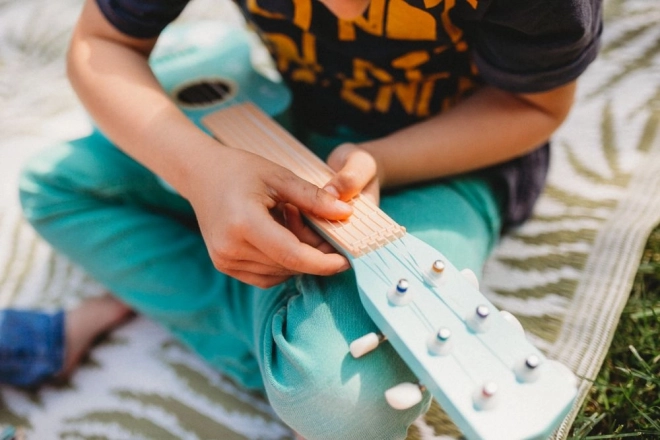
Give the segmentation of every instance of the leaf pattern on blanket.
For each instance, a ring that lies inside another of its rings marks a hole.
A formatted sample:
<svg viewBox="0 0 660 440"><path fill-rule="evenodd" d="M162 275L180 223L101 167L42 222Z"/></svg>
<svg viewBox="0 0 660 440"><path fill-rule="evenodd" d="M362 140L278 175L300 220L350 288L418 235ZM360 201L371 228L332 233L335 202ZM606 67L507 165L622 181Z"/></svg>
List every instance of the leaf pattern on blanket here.
<svg viewBox="0 0 660 440"><path fill-rule="evenodd" d="M531 222L505 236L484 271L484 292L497 305L514 313L540 348L569 364L573 370L588 378L594 376L627 293L625 280L603 278L603 283L618 289L615 294L601 298L598 291L606 289L587 276L599 267L620 269L622 279L634 272L635 246L627 241L613 241L610 248L600 245L604 238L627 235L631 223L643 223L638 217L624 217L620 207L641 168L652 165L648 158L657 156L660 133L660 26L660 4L655 0L610 0L605 2L606 25L601 55L581 80L577 107L554 139L551 178ZM0 423L26 427L30 439L175 439L292 438L291 434L261 397L243 391L199 360L156 325L140 317L98 345L69 384L28 393L7 387L0 388ZM42 136L43 145L60 138L51 134L56 116L78 106L65 78L62 57L81 0L12 2L0 0L0 95L12 117L0 119L0 131L5 139L13 141L25 136ZM65 258L55 254L22 219L16 200L0 200L0 306L41 307L72 306L83 297L100 294L103 289ZM409 439L460 438L460 433L434 401L430 411L411 427ZM197 10L181 20L195 20L205 10L226 17L214 0L198 0L190 5ZM607 301L608 320L593 315L590 304ZM600 331L599 337L584 334L579 324ZM597 254L604 249L610 251L610 261ZM644 221L649 224L658 221L657 215ZM622 267L632 259L632 269ZM0 155L8 150L0 143ZM566 346L577 352L567 355ZM612 258L623 258L610 266ZM629 255L615 254L626 249ZM566 437L565 428L557 437Z"/></svg>

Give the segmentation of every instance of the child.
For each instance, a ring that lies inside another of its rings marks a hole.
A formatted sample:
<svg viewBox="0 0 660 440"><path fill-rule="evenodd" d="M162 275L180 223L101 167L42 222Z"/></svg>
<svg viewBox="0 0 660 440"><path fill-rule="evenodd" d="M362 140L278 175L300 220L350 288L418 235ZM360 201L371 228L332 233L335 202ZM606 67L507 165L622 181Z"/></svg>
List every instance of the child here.
<svg viewBox="0 0 660 440"><path fill-rule="evenodd" d="M282 420L307 439L404 438L409 425L429 407L430 395L413 408L397 412L385 403L384 390L415 377L388 344L360 359L347 355L349 342L376 329L359 302L354 278L346 260L300 221L300 210L333 220L352 215L347 201L362 190L380 202L381 208L415 235L440 250L458 267L479 272L502 229L524 221L543 185L548 163L548 139L572 106L576 79L596 56L601 26L599 0L522 1L510 0L250 0L237 2L251 26L259 32L293 95L291 131L325 160L338 173L320 190L268 160L224 146L206 135L184 116L160 88L146 61L162 29L180 13L187 1L87 0L73 36L68 57L69 76L78 95L107 137L95 136L52 148L30 162L22 176L21 193L25 214L41 235L136 310L159 322L215 367L247 388L263 391ZM161 178L173 186L178 195L163 188Z"/></svg>

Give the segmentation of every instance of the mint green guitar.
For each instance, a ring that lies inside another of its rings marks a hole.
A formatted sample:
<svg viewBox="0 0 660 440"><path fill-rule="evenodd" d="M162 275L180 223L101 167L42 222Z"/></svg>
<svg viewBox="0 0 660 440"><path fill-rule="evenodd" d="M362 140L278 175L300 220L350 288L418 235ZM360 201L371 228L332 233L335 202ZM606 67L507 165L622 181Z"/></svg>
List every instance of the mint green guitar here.
<svg viewBox="0 0 660 440"><path fill-rule="evenodd" d="M441 253L408 233L365 197L359 196L352 201L355 213L348 221L334 222L312 217L309 222L349 259L355 272L362 303L382 333L366 335L351 344L352 355L359 358L386 341L392 345L419 379L419 384L404 383L387 391L384 397L394 408L405 409L420 401L423 389L428 389L468 439L543 439L549 437L570 410L576 396L576 379L566 367L548 359L527 340L521 326L511 314L499 310L479 292L476 277L470 271L460 271ZM151 63L164 88L191 119L229 146L257 153L287 168L320 187L332 177L332 170L271 119L285 110L291 97L285 87L262 76L251 67L248 40L244 31L236 29L221 35L207 45L183 44Z"/></svg>

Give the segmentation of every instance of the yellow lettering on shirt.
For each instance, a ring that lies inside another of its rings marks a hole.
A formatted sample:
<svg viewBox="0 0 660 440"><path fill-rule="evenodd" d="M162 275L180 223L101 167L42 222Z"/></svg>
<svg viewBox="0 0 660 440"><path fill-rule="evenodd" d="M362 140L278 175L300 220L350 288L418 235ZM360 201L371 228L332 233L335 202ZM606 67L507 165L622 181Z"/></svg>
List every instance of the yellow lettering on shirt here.
<svg viewBox="0 0 660 440"><path fill-rule="evenodd" d="M374 84L374 79L381 83L390 83L393 79L388 72L375 66L371 62L359 59L354 59L353 64L353 77L343 79L342 84L342 88L340 93L342 98L346 101L365 112L370 111L373 107L373 103L361 95L356 91L362 88L371 88Z"/></svg>
<svg viewBox="0 0 660 440"><path fill-rule="evenodd" d="M312 10L312 0L293 0L294 12L293 23L300 28L308 32L311 24Z"/></svg>
<svg viewBox="0 0 660 440"><path fill-rule="evenodd" d="M396 83L381 85L378 91L374 106L376 110L383 113L387 113L390 109L393 96L396 96L404 109L409 114L413 113L415 100L418 93L419 86L419 82L415 81L416 82Z"/></svg>
<svg viewBox="0 0 660 440"><path fill-rule="evenodd" d="M437 81L449 78L450 74L447 72L441 72L425 77L422 84L416 108L416 116L425 117L430 115L430 104Z"/></svg>
<svg viewBox="0 0 660 440"><path fill-rule="evenodd" d="M271 47L271 52L274 56L277 69L282 72L288 72L292 80L312 84L316 82L317 76L323 69L317 62L315 37L311 34L307 33L303 33L301 39L301 49L297 47L295 41L285 34L276 34L270 33L263 36Z"/></svg>
<svg viewBox="0 0 660 440"><path fill-rule="evenodd" d="M267 10L262 8L258 5L257 0L247 0L247 7L250 12L257 15L272 19L284 19L286 18L283 14L271 12Z"/></svg>
<svg viewBox="0 0 660 440"><path fill-rule="evenodd" d="M359 59L355 59L353 65L353 77L343 79L341 94L342 99L365 112L373 110L384 113L389 112L394 101L398 102L408 114L424 117L430 115L431 102L435 88L435 84L439 81L450 77L449 72L440 72L428 75L424 75L418 67L429 61L429 54L423 51L415 51L398 58L392 62L392 66L405 71L406 81L396 81L386 70L379 68L369 61ZM376 87L376 94L372 101L369 97L360 94L360 89L372 90Z"/></svg>
<svg viewBox="0 0 660 440"><path fill-rule="evenodd" d="M428 40L432 41L437 38L436 29L436 21L433 16L427 12L414 7L410 5L404 0L390 0L387 13L386 30L386 35L388 38L402 40Z"/></svg>
<svg viewBox="0 0 660 440"><path fill-rule="evenodd" d="M441 15L443 26L445 30L451 39L455 46L458 52L462 52L467 50L467 45L463 39L463 33L461 29L455 26L451 20L450 16L450 12L455 6L455 0L444 0L444 9Z"/></svg>
<svg viewBox="0 0 660 440"><path fill-rule="evenodd" d="M421 79L421 72L416 68L429 61L430 57L427 51L419 50L421 51L414 51L395 59L391 63L392 67L405 71L407 79L412 80L417 80Z"/></svg>
<svg viewBox="0 0 660 440"><path fill-rule="evenodd" d="M372 0L369 5L366 18L361 16L353 20L338 19L338 39L341 41L354 41L356 38L356 27L357 27L370 34L377 36L383 36L384 23L385 5L386 0Z"/></svg>

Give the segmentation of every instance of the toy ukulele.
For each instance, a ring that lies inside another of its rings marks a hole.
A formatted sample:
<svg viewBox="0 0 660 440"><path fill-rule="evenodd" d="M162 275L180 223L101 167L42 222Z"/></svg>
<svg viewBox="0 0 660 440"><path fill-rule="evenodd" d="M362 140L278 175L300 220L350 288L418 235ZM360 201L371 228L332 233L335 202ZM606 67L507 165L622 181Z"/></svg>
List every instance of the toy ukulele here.
<svg viewBox="0 0 660 440"><path fill-rule="evenodd" d="M382 333L365 335L351 344L351 353L356 357L362 356L385 340L392 344L420 380L420 384L402 384L385 392L389 404L397 409L405 409L419 402L422 396L421 386L427 388L448 414L469 438L488 439L546 438L568 412L576 393L575 382L566 368L548 360L527 341L520 325L510 314L498 311L478 290L476 278L472 272L461 273L440 253L408 233L365 197L359 196L352 201L354 213L347 221L333 221L307 216L314 227L348 258L355 272L362 303ZM226 145L258 154L288 169L321 188L332 177L333 171L253 104L241 103L215 112L202 119L202 123Z"/></svg>
<svg viewBox="0 0 660 440"><path fill-rule="evenodd" d="M577 392L575 377L566 367L548 359L526 339L522 327L511 314L496 309L479 291L476 277L469 271L459 271L438 251L408 233L365 197L359 196L352 201L354 213L347 221L330 221L308 216L309 222L349 260L354 270L362 303L382 334L369 334L351 343L352 355L359 358L386 341L391 344L419 379L419 384L405 383L388 390L384 396L393 408L405 409L420 401L423 387L429 391L468 439L543 439L549 437L571 408ZM281 85L267 80L250 67L248 43L244 31L232 29L207 48L185 48L179 53L153 61L154 71L164 87L192 120L229 146L258 154L288 169L321 188L331 177L334 171L271 119L267 114L276 115L285 109L289 101L288 91Z"/></svg>

